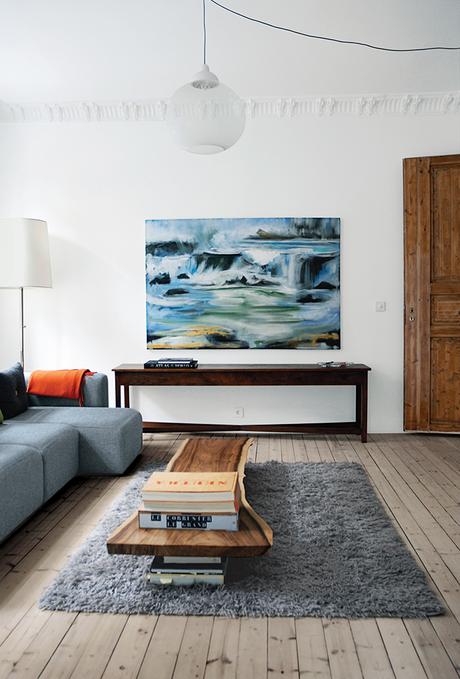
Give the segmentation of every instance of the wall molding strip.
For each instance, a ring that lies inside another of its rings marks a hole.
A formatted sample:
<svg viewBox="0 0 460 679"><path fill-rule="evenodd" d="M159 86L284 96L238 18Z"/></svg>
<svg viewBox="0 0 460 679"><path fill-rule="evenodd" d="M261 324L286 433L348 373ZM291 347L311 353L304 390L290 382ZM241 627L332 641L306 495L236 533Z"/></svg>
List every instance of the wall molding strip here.
<svg viewBox="0 0 460 679"><path fill-rule="evenodd" d="M248 98L243 102L248 118L272 117L277 118L292 118L304 116L324 116L437 115L460 114L460 91L430 93L345 95L332 96ZM0 123L35 123L106 122L141 122L164 121L169 103L166 98L146 101L94 102L90 101L51 103L14 103L0 102Z"/></svg>

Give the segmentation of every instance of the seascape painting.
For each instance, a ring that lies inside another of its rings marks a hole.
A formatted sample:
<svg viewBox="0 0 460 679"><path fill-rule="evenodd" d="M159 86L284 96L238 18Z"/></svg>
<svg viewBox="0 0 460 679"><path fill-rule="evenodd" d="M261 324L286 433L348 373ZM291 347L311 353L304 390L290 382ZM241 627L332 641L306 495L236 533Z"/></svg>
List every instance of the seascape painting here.
<svg viewBox="0 0 460 679"><path fill-rule="evenodd" d="M146 220L146 250L147 348L154 349L340 349L340 219L316 217L288 218L240 218Z"/></svg>

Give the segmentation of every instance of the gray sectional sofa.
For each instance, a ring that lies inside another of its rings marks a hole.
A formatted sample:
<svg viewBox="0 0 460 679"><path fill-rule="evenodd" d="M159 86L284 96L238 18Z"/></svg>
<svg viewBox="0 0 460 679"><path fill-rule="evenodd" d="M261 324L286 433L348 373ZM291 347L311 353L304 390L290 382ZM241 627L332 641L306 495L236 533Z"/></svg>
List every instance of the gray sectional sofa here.
<svg viewBox="0 0 460 679"><path fill-rule="evenodd" d="M107 377L99 373L86 377L83 390L85 407L78 407L78 402L27 395L28 407L22 412L5 420L0 426L0 542L76 475L121 475L142 450L142 422L140 413L132 409L108 408L108 392Z"/></svg>

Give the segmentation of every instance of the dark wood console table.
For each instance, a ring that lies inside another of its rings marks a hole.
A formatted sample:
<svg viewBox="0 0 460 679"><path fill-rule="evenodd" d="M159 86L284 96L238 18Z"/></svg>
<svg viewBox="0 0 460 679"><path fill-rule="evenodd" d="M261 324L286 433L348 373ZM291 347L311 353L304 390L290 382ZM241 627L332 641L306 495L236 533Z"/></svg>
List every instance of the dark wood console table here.
<svg viewBox="0 0 460 679"><path fill-rule="evenodd" d="M129 386L326 386L356 386L355 409L355 421L345 422L284 424L213 424L150 422L143 422L144 432L234 431L256 431L293 432L323 434L359 434L364 443L367 439L368 372L372 369L363 364L356 364L340 367L321 367L315 364L293 364L263 365L241 364L237 365L207 364L194 369L144 369L141 364L123 364L114 368L115 376L116 407L121 407L121 386L124 391L124 407L130 407Z"/></svg>

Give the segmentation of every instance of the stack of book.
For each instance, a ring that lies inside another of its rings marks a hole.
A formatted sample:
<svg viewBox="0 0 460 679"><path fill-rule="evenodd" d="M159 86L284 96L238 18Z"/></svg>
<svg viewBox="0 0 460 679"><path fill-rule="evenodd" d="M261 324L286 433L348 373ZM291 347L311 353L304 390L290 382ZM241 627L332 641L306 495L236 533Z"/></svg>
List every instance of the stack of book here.
<svg viewBox="0 0 460 679"><path fill-rule="evenodd" d="M164 359L150 360L144 363L144 368L148 369L157 368L196 368L198 365L198 361L192 358L162 358Z"/></svg>
<svg viewBox="0 0 460 679"><path fill-rule="evenodd" d="M148 480L142 491L143 504L138 513L140 528L150 529L238 531L239 525L240 486L237 472L155 472ZM218 585L224 583L227 561L226 557L182 556L156 556L146 576L147 583L158 585L181 585L204 584Z"/></svg>
<svg viewBox="0 0 460 679"><path fill-rule="evenodd" d="M224 584L227 565L227 557L202 557L198 556L186 557L175 556L169 557L156 556L145 576L148 583L158 585L179 585L208 584L217 585Z"/></svg>
<svg viewBox="0 0 460 679"><path fill-rule="evenodd" d="M143 506L139 509L139 528L188 529L237 531L239 527L239 514L240 492L237 472L155 472L148 480L142 491Z"/></svg>

